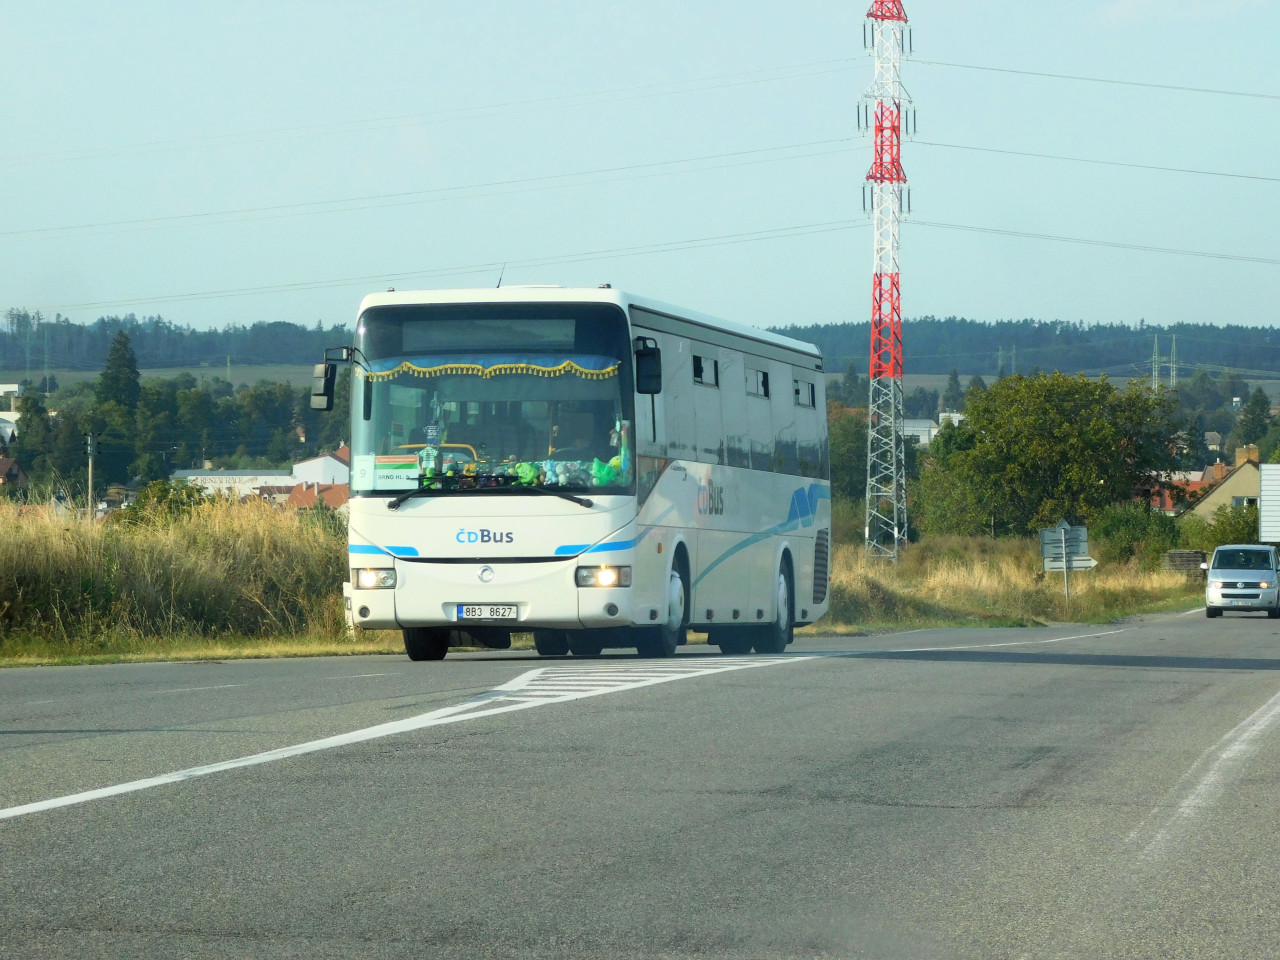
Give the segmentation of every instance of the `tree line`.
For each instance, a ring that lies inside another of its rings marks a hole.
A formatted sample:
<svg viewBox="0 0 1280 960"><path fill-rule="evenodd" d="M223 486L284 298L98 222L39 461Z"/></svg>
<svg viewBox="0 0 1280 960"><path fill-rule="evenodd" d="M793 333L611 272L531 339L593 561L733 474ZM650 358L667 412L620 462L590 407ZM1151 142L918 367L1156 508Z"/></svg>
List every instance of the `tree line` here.
<svg viewBox="0 0 1280 960"><path fill-rule="evenodd" d="M298 363L300 358L320 357L325 347L350 342L350 328L340 325L325 326L319 320L312 328L286 321L262 321L248 325L230 324L218 330L199 330L173 323L160 316L104 316L89 324L76 323L58 313L52 319L25 309L9 308L0 329L0 370L29 372L33 384L45 369L93 370L99 366L117 334L126 334L138 364L144 368L218 366L229 360L238 364L265 364Z"/></svg>
<svg viewBox="0 0 1280 960"><path fill-rule="evenodd" d="M929 316L903 321L904 369L905 373L944 375L953 369L991 379L999 376L1057 370L1109 375L1124 380L1138 376L1150 377L1153 356L1158 348L1160 380L1168 384L1170 359L1176 336L1176 360L1182 377L1198 366L1214 371L1231 368L1253 377L1270 372L1280 379L1280 332L1273 327L1200 324L1098 324L1030 319L982 322L956 317L938 318ZM842 370L852 361L865 368L870 335L870 322L779 326L773 331L819 346L827 359L829 369Z"/></svg>
<svg viewBox="0 0 1280 960"><path fill-rule="evenodd" d="M93 434L96 442L95 485L164 479L177 469L200 467L206 459L222 469L279 468L339 446L349 425L347 393L339 387L334 414L312 412L309 401L310 387L270 381L237 387L217 375L203 380L187 372L171 378L141 378L129 335L121 329L113 336L100 377L48 393L32 389L17 399L18 431L8 450L35 484L82 497L87 481L86 434Z"/></svg>

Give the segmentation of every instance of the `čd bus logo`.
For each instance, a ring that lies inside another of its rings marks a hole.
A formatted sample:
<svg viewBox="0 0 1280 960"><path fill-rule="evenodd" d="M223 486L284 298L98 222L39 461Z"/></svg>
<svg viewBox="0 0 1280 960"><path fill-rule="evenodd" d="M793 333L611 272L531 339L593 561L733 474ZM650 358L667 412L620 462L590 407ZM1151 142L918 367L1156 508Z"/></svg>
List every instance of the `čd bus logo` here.
<svg viewBox="0 0 1280 960"><path fill-rule="evenodd" d="M513 533L485 529L475 530L468 530L464 528L458 531L455 538L458 543L469 544L481 543L486 544L513 543L514 537Z"/></svg>
<svg viewBox="0 0 1280 960"><path fill-rule="evenodd" d="M709 515L722 516L724 512L724 488L709 482L704 485L700 485L698 493L697 511L699 515Z"/></svg>

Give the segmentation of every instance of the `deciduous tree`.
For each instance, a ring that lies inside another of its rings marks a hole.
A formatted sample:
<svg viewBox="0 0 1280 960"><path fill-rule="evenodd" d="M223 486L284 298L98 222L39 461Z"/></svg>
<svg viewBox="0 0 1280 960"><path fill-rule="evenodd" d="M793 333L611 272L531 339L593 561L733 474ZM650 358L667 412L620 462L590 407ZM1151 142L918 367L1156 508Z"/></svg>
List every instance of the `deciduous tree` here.
<svg viewBox="0 0 1280 960"><path fill-rule="evenodd" d="M1002 379L985 391L970 396L966 420L940 437L920 488L922 530L931 533L967 533L983 519L993 532L1025 535L1065 518L1078 522L1092 520L1102 509L1167 484L1163 474L1176 468L1176 451L1182 428L1174 418L1172 397L1135 384L1122 393L1104 378L1099 381L1056 373L1029 378L1017 375Z"/></svg>

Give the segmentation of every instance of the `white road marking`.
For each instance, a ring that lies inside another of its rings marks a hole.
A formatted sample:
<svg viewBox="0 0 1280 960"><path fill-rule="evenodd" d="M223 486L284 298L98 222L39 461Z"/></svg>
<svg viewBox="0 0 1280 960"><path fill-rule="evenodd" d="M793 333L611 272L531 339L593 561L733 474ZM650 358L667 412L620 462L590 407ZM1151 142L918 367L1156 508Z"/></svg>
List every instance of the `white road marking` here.
<svg viewBox="0 0 1280 960"><path fill-rule="evenodd" d="M338 680L389 676L392 674L384 673L370 673L372 674L350 675L343 675L331 677L322 677L316 679L323 680Z"/></svg>
<svg viewBox="0 0 1280 960"><path fill-rule="evenodd" d="M247 684L224 684L218 685L186 688L164 689L149 691L146 693L155 694L168 694L223 689L245 686Z"/></svg>
<svg viewBox="0 0 1280 960"><path fill-rule="evenodd" d="M1116 630L1042 640L1032 640L997 643L939 647L914 648L889 651L884 651L898 653L944 651L988 649L993 648L1032 645L1042 645L1080 639L1090 639L1122 633L1131 628L1122 628Z"/></svg>
<svg viewBox="0 0 1280 960"><path fill-rule="evenodd" d="M1252 714L1227 733L1203 753L1170 790L1164 801L1153 808L1130 834L1127 841L1142 846L1142 855L1148 859L1160 856L1169 843L1187 828L1196 816L1210 806L1223 793L1256 748L1256 741L1273 728L1280 719L1280 693L1277 693Z"/></svg>
<svg viewBox="0 0 1280 960"><path fill-rule="evenodd" d="M569 668L537 668L470 700L425 714L257 754L0 810L0 821L184 781L239 768L254 766L406 732L541 706L641 688L667 682L760 667L800 662L816 658L807 656L763 657L704 658L681 658L682 662L656 668L651 664L637 664L634 671L611 667L608 673L594 677L595 683L581 689L557 688L553 683L565 675L589 674L590 667L580 671Z"/></svg>

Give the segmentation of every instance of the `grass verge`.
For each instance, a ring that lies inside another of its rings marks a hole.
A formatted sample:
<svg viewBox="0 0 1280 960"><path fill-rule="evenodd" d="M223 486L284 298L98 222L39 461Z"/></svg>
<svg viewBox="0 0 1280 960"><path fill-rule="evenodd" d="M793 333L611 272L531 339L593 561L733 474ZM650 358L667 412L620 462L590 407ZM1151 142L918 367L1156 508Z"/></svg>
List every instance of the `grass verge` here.
<svg viewBox="0 0 1280 960"><path fill-rule="evenodd" d="M0 666L403 653L400 633L391 631L346 633L340 587L345 576L346 534L334 516L284 512L261 503L208 502L153 516L136 514L106 525L63 519L50 512L0 505ZM832 558L830 615L804 633L865 633L938 626L1020 626L1069 621L1101 623L1136 614L1187 609L1202 603L1202 586L1178 575L1110 564L1072 575L1072 605L1064 604L1061 575L1041 572L1037 543L939 537L908 547L897 564L869 563L860 545L838 544ZM531 637L518 634L513 649L532 649ZM702 634L692 634L692 643L706 642Z"/></svg>
<svg viewBox="0 0 1280 960"><path fill-rule="evenodd" d="M941 537L908 546L897 564L868 560L861 545L842 544L835 548L832 562L830 615L805 633L858 633L940 626L1032 626L1060 622L1104 623L1139 614L1183 611L1203 603L1203 584L1168 571L1142 571L1136 564L1108 565L1071 574L1071 597L1068 605L1061 573L1043 573L1037 542Z"/></svg>

